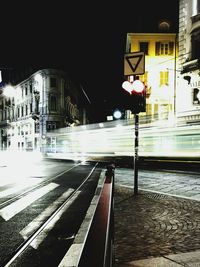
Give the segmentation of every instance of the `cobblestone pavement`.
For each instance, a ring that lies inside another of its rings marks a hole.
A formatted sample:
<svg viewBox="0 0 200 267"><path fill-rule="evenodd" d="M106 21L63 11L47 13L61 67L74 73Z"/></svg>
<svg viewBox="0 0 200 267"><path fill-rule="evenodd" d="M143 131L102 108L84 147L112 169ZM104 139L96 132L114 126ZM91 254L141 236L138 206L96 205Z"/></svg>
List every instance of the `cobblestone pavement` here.
<svg viewBox="0 0 200 267"><path fill-rule="evenodd" d="M169 264L169 260L167 264L137 265L136 260L150 259L158 257L161 257L166 260L170 254L175 255L187 252L194 252L200 250L200 201L177 197L159 193L139 190L138 195L133 195L133 189L117 185L116 183L115 188L115 245L115 267L130 266L147 266L151 267L170 266L200 266L200 257L199 259L199 263L192 265L180 264L180 257L178 260L171 258L171 261L174 265ZM135 262L135 264L129 265L130 262Z"/></svg>

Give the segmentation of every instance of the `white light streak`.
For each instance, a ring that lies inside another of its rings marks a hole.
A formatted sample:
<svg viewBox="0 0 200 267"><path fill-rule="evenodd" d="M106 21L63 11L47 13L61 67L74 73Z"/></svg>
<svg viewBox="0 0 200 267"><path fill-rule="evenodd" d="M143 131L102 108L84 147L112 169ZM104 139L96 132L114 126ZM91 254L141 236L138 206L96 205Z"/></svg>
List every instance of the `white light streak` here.
<svg viewBox="0 0 200 267"><path fill-rule="evenodd" d="M0 210L0 216L5 220L7 221L13 217L31 204L38 199L44 195L55 189L57 186L58 188L58 184L52 183L51 183L47 185L34 191L11 204L5 207Z"/></svg>

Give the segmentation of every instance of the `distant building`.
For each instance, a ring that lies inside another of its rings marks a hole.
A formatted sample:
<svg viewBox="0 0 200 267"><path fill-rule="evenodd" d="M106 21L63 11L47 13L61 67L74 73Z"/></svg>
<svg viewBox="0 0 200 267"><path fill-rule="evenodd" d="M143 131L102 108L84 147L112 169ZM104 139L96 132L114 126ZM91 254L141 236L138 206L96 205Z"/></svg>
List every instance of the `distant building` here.
<svg viewBox="0 0 200 267"><path fill-rule="evenodd" d="M159 119L167 118L174 115L175 111L175 90L176 74L175 70L176 66L176 59L178 54L177 35L176 33L170 33L170 23L167 21L160 21L158 32L154 33L127 33L127 44L126 53L144 52L145 56L145 72L143 75L139 75L139 79L144 82L147 87L146 104L146 113L140 115L149 115L150 119L155 117Z"/></svg>
<svg viewBox="0 0 200 267"><path fill-rule="evenodd" d="M181 120L185 122L200 122L200 0L180 0L179 3L179 62L179 75L177 87L177 117Z"/></svg>
<svg viewBox="0 0 200 267"><path fill-rule="evenodd" d="M41 149L42 145L48 142L53 145L53 140L49 140L48 134L51 130L66 127L85 124L88 123L87 111L84 104L84 96L79 85L78 87L68 76L64 71L53 69L41 69L32 74L24 80L13 86L13 94L6 95L6 89L2 87L2 93L0 97L0 145L1 149L24 149L28 150L37 149Z"/></svg>

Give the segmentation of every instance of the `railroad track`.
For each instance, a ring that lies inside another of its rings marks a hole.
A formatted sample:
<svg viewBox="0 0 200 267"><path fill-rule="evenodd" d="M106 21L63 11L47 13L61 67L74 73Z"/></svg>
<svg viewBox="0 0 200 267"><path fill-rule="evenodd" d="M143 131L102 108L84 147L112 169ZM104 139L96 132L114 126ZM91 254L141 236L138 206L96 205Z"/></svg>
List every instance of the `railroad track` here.
<svg viewBox="0 0 200 267"><path fill-rule="evenodd" d="M44 211L45 215L40 214L28 224L32 227L26 228L29 226L24 227L19 233L23 237L24 241L19 243L17 242L11 251L10 247L12 246L7 244L9 249L9 253L4 253L0 259L0 265L3 267L12 266L44 266L44 262L49 266L58 266L65 254L72 244L76 235L77 234L86 214L94 195L96 195L96 202L98 198L96 194L100 192L104 181L104 175L100 176L102 169L98 166L98 162L91 163L86 164L84 174L80 180L80 183L74 188L69 186L68 189L64 188L66 185L66 179L70 180L72 186L78 175L83 172L84 166L80 163L75 165L69 169L55 176L28 190L5 201L0 204L0 214L8 223L13 220L13 224L14 226L16 216L10 219L6 219L2 216L8 207L18 202L37 191L42 189L49 185L53 186L52 192L60 187L59 192L63 194L53 202L55 203L53 212L52 209L47 207ZM59 233L55 238L55 232L51 237L51 233L54 232L54 226ZM36 259L39 257L41 265L36 265ZM53 257L49 255L56 253L56 256ZM49 247L49 240L53 241ZM52 251L48 251L48 247L52 248ZM59 186L55 185L59 180ZM30 257L30 255L36 255L36 257ZM93 213L96 207L93 207ZM43 254L44 258L40 259ZM4 244L0 244L2 248Z"/></svg>

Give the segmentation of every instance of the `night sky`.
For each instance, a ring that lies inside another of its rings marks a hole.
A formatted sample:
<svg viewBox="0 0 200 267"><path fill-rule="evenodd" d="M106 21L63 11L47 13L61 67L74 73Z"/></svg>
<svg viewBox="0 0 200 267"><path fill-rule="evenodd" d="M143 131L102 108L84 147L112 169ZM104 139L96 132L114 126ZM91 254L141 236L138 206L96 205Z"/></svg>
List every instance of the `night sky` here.
<svg viewBox="0 0 200 267"><path fill-rule="evenodd" d="M155 32L157 29L158 21L162 19L169 19L172 23L172 28L173 32L178 32L178 0L158 1L137 1L133 0L131 1L112 1L114 2L92 1L91 3L84 1L79 2L59 1L47 1L48 5L43 5L34 3L34 8L31 5L25 6L21 9L17 6L18 11L12 6L12 10L8 9L9 15L5 12L0 20L4 23L1 29L1 49L3 52L1 55L1 67L25 68L23 66L31 66L40 68L47 67L56 67L65 69L74 80L82 85L93 105L99 108L105 105L121 106L122 89L121 85L124 80L123 67L127 32Z"/></svg>

